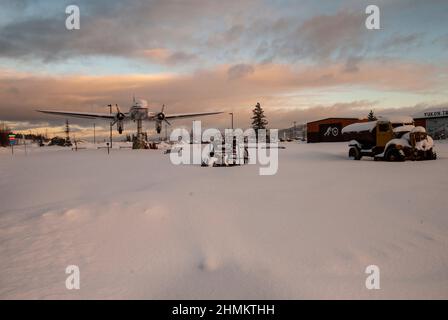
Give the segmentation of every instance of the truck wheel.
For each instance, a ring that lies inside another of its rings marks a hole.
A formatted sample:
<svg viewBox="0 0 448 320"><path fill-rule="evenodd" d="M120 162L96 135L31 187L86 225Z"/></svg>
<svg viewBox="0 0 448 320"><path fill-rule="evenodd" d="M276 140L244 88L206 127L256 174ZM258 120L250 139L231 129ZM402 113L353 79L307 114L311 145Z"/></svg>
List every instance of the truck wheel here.
<svg viewBox="0 0 448 320"><path fill-rule="evenodd" d="M405 160L403 156L400 154L399 150L398 150L393 147L391 147L386 151L385 156L386 161L395 162L399 161L403 161Z"/></svg>
<svg viewBox="0 0 448 320"><path fill-rule="evenodd" d="M351 147L349 150L349 159L356 160L360 160L362 157L361 153L359 149L355 147Z"/></svg>
<svg viewBox="0 0 448 320"><path fill-rule="evenodd" d="M435 160L437 159L437 155L436 153L431 150L433 149L429 150L426 156L426 159L429 160Z"/></svg>

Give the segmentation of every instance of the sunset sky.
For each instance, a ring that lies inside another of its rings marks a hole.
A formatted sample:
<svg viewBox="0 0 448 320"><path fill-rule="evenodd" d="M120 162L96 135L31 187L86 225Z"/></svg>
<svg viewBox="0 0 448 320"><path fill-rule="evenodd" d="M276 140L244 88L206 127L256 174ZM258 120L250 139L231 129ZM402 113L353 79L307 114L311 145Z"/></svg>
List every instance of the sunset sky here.
<svg viewBox="0 0 448 320"><path fill-rule="evenodd" d="M365 116L371 108L378 114L398 113L409 115L426 108L448 107L448 0L391 0L387 1L337 0L242 0L234 1L188 0L130 1L0 0L0 119L16 129L59 127L65 120L33 112L38 108L107 112L106 104L117 103L126 111L130 106L133 95L147 100L151 110L158 110L166 103L168 113L222 110L234 112L236 125L243 128L249 126L251 109L258 101L262 105L272 128L290 127L294 121L301 123L329 116ZM374 3L381 8L381 30L367 30L365 26L365 7ZM71 4L79 5L81 15L81 29L69 31L65 27L65 7ZM224 115L202 119L207 126L225 127L229 122L229 117ZM93 121L73 121L88 128Z"/></svg>

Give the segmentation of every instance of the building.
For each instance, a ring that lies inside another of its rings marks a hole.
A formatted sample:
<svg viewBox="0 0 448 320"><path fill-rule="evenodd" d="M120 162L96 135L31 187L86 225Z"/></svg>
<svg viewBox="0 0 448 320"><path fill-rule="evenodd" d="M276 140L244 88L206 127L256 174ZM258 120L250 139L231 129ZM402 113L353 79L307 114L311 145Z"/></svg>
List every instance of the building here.
<svg viewBox="0 0 448 320"><path fill-rule="evenodd" d="M280 140L289 140L287 139L296 140L302 140L306 138L306 124L296 124L296 126L284 129L280 129L278 132L278 136Z"/></svg>
<svg viewBox="0 0 448 320"><path fill-rule="evenodd" d="M327 118L307 123L307 143L328 142L338 142L345 141L342 132L342 128L351 124L356 123L362 122L366 122L367 120L363 120L356 118Z"/></svg>
<svg viewBox="0 0 448 320"><path fill-rule="evenodd" d="M431 136L435 139L446 139L448 135L448 108L444 109L429 109L421 112L413 116L415 125L424 127L430 136Z"/></svg>

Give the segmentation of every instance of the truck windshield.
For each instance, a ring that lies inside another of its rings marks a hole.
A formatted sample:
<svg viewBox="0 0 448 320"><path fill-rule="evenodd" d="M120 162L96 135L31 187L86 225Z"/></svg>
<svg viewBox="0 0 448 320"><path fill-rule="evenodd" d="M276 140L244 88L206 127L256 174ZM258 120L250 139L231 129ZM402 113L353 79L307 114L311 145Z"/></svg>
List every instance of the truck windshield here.
<svg viewBox="0 0 448 320"><path fill-rule="evenodd" d="M385 132L389 131L389 124L387 123L382 123L378 125L380 133L381 132Z"/></svg>

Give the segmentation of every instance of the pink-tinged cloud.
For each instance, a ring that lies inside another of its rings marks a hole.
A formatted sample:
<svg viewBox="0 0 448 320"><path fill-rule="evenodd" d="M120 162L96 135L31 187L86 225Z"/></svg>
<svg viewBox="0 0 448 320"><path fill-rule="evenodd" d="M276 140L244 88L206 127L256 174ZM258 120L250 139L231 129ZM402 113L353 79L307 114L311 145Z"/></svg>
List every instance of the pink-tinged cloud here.
<svg viewBox="0 0 448 320"><path fill-rule="evenodd" d="M152 62L159 64L166 65L175 65L181 63L187 63L197 59L195 55L187 53L180 51L176 51L172 52L171 50L164 48L154 48L152 49L147 49L142 51L142 56L148 59Z"/></svg>
<svg viewBox="0 0 448 320"><path fill-rule="evenodd" d="M16 74L10 71L0 71L0 108L2 120L42 120L45 116L37 114L32 110L43 108L53 108L84 111L98 111L109 103L118 103L125 109L130 105L132 94L147 99L151 108L157 110L162 104L166 104L171 112L183 112L221 110L230 110L245 113L258 101L266 101L265 107L267 112L275 113L281 105L268 103L283 95L292 93L298 95L310 89L319 89L323 95L326 89L337 88L341 91L352 92L357 89L369 89L381 91L408 92L425 92L446 88L446 82L440 81L441 75L446 74L446 70L442 70L428 64L415 64L392 61L362 61L357 63L356 70L348 72L345 64L312 65L292 67L287 65L269 64L252 65L248 64L234 65L222 65L211 70L202 70L188 75L168 74L143 75L91 76L36 76L24 74ZM369 98L359 96L357 100L362 101Z"/></svg>

